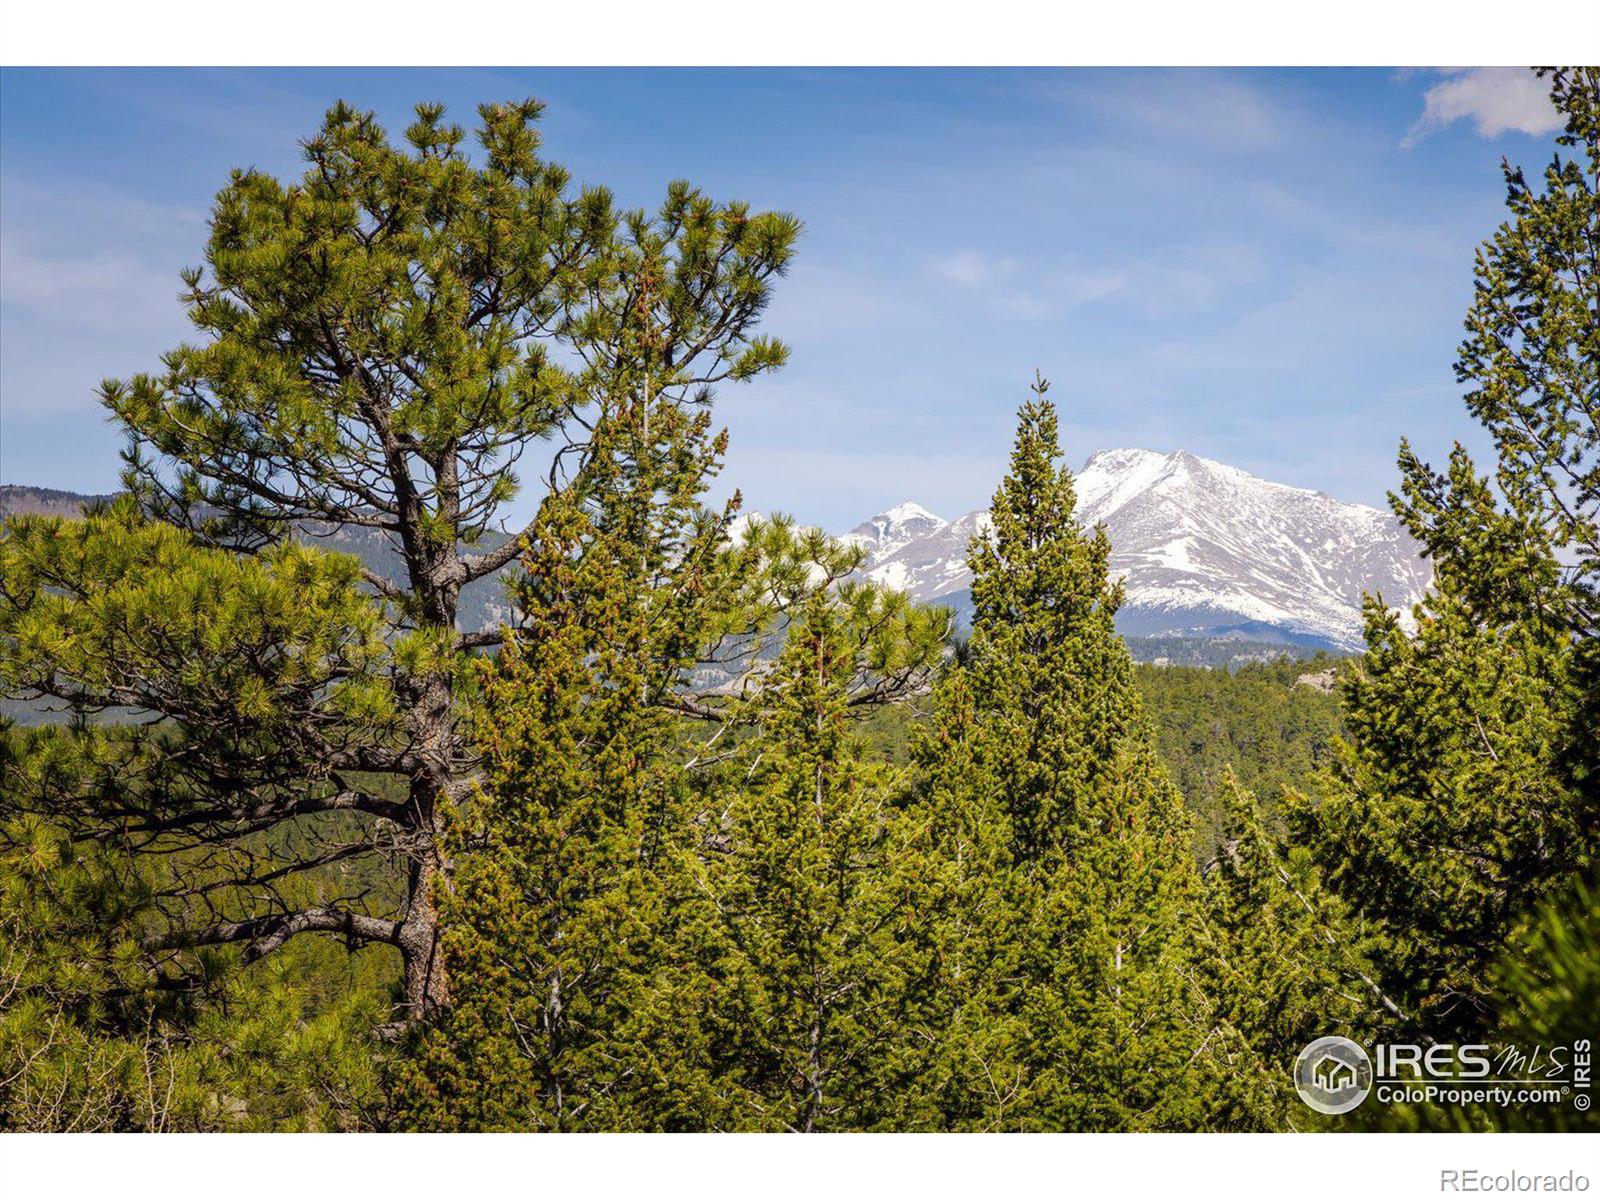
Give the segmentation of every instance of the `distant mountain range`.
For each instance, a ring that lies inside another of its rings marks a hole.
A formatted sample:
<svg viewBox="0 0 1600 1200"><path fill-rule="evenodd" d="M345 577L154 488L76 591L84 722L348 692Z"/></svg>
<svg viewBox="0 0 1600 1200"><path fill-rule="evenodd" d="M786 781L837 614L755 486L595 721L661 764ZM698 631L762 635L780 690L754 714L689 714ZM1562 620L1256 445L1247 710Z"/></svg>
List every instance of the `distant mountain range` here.
<svg viewBox="0 0 1600 1200"><path fill-rule="evenodd" d="M1126 598L1117 623L1124 635L1153 647L1193 641L1356 651L1361 645L1360 604L1363 591L1380 594L1386 603L1405 612L1429 585L1432 569L1392 515L1364 505L1343 503L1318 492L1275 483L1190 453L1121 449L1094 453L1075 478L1081 523L1104 525L1112 542L1112 569L1126 578ZM970 575L965 560L970 539L989 525L984 509L949 522L916 503L906 501L841 535L866 551L865 576L924 601L950 605L963 620L970 614ZM25 512L70 515L95 497L40 487L0 485L0 517ZM377 533L351 527L314 540L359 556L371 567L393 578L399 559ZM460 622L465 628L480 628L504 619L508 609L501 583L481 579L463 592Z"/></svg>
<svg viewBox="0 0 1600 1200"><path fill-rule="evenodd" d="M53 516L77 516L89 503L112 500L113 496L108 494L86 494L49 488L20 485L2 484L0 488L0 519L11 515L30 514Z"/></svg>
<svg viewBox="0 0 1600 1200"><path fill-rule="evenodd" d="M1341 650L1361 648L1361 596L1370 591L1406 613L1431 580L1431 566L1394 516L1365 505L1343 503L1324 494L1261 479L1238 469L1188 453L1121 449L1096 452L1075 477L1079 519L1086 528L1103 523L1112 544L1111 568L1126 579L1126 596L1117 627L1132 638L1229 638ZM990 524L986 509L950 522L909 501L866 521L844 536L867 551L866 576L923 600L947 603L963 616L971 610L968 541Z"/></svg>

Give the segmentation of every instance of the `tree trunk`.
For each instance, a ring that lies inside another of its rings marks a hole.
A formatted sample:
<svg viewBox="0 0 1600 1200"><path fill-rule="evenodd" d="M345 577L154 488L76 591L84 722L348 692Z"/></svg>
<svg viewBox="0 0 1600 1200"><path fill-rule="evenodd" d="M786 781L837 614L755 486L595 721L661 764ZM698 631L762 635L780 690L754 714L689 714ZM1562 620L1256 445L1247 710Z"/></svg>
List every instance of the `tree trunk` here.
<svg viewBox="0 0 1600 1200"><path fill-rule="evenodd" d="M412 709L411 725L422 764L410 780L408 809L413 825L412 859L408 873L406 908L399 935L406 988L407 1017L414 1021L428 1019L449 1002L449 988L443 965L438 908L439 890L445 887L448 864L438 843L437 815L440 801L449 796L458 734L453 723L453 684L448 673L432 674L417 692ZM453 609L454 592L448 598Z"/></svg>
<svg viewBox="0 0 1600 1200"><path fill-rule="evenodd" d="M406 914L400 930L399 941L402 956L408 1018L413 1021L427 1019L448 1002L448 982L443 970L439 940L440 929L436 903L437 889L443 885L443 875L436 862L413 861L409 876L409 894Z"/></svg>

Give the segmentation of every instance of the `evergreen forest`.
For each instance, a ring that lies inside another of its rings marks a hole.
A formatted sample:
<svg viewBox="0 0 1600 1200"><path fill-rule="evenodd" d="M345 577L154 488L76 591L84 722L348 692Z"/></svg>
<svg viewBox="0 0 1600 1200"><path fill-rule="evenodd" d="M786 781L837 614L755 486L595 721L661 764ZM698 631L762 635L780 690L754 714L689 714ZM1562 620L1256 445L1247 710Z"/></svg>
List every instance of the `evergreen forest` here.
<svg viewBox="0 0 1600 1200"><path fill-rule="evenodd" d="M1368 1107L1330 1118L1300 1102L1290 1069L1307 1042L1338 1033L1360 1042L1570 1044L1600 1033L1600 68L1540 69L1565 124L1545 165L1503 165L1506 213L1461 272L1473 285L1454 366L1469 427L1492 454L1456 449L1441 467L1400 445L1391 506L1434 565L1433 587L1410 614L1367 599L1364 653L1213 668L1136 664L1113 624L1122 596L1104 529L1082 525L1051 383L1019 363L1012 453L993 489L993 527L971 541L972 625L860 578L861 552L786 516L742 520L718 409L784 367L789 351L767 311L803 245L801 219L672 182L654 210L628 210L543 155L537 100L483 106L468 127L426 102L397 134L344 102L304 141L305 174L291 180L241 168L223 183L181 297L193 330L144 374L105 380L99 400L125 438L121 492L78 516L11 516L0 529L0 689L9 701L54 703L55 720L0 723L0 1129L46 1131L1122 1131L1596 1128L1587 1107ZM471 631L457 617L464 585L506 574L506 621ZM393 576L331 546L338 529L375 531L404 564ZM504 537L509 505L533 515Z"/></svg>

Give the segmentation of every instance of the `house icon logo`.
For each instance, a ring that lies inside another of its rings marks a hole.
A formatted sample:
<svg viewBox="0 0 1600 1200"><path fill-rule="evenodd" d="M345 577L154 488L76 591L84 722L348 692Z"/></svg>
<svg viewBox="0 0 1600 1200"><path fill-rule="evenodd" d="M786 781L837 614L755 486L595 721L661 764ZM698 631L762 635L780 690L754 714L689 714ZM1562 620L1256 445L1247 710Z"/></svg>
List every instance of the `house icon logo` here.
<svg viewBox="0 0 1600 1200"><path fill-rule="evenodd" d="M1302 1100L1314 1110L1329 1115L1338 1115L1349 1112L1359 1106L1371 1090L1373 1079L1372 1065L1366 1051L1352 1040L1337 1035L1314 1040L1297 1056L1293 1072L1296 1089Z"/></svg>

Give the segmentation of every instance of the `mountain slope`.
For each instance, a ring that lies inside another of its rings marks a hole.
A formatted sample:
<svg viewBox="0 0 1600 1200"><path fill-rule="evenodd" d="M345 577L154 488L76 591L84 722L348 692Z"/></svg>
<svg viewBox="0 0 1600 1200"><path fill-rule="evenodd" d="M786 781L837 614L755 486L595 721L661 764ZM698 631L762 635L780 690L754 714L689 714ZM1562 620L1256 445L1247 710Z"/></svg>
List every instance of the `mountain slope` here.
<svg viewBox="0 0 1600 1200"><path fill-rule="evenodd" d="M1125 448L1094 453L1076 477L1081 522L1104 525L1113 545L1112 568L1126 578L1126 598L1118 626L1129 636L1252 636L1348 650L1361 646L1360 602L1363 590L1380 594L1389 605L1406 610L1428 585L1432 569L1394 517L1364 505L1342 503L1321 493L1263 480L1238 469L1181 451L1167 454ZM867 576L926 601L942 601L962 610L969 604L966 548L971 536L987 527L987 513L981 510L949 523L916 505L903 504L857 527L844 537L867 550Z"/></svg>
<svg viewBox="0 0 1600 1200"><path fill-rule="evenodd" d="M331 551L352 554L372 570L395 582L403 582L403 562L393 541L383 531L359 526L329 527L318 523L299 526L299 534L308 544ZM87 504L115 499L114 495L90 495L26 485L0 484L0 524L10 515L78 516ZM460 593L457 624L462 630L473 631L494 627L511 616L510 602L503 579L496 575L465 584ZM472 551L483 553L502 544L507 536L490 531Z"/></svg>
<svg viewBox="0 0 1600 1200"><path fill-rule="evenodd" d="M56 489L23 485L0 484L0 521L7 516L29 514L33 515L75 517L90 503L107 502L115 498L112 494L84 494Z"/></svg>
<svg viewBox="0 0 1600 1200"><path fill-rule="evenodd" d="M1128 637L1205 638L1227 637L1341 649L1361 647L1360 600L1365 589L1405 612L1428 585L1432 569L1393 516L1364 505L1342 503L1320 493L1260 479L1233 467L1189 454L1120 449L1094 453L1076 477L1080 520L1087 526L1101 522L1112 540L1112 569L1126 577L1126 597L1117 626ZM922 601L946 603L964 615L970 606L967 548L972 537L988 528L988 512L980 510L952 522L907 501L841 535L867 552L866 575ZM383 536L366 529L344 529L322 536L307 528L314 543L356 554L376 570L392 577L399 569L398 555ZM485 579L464 588L458 623L467 630L490 626L509 615L504 588L499 579ZM0 485L0 519L9 512L71 513L91 498L46 489Z"/></svg>

